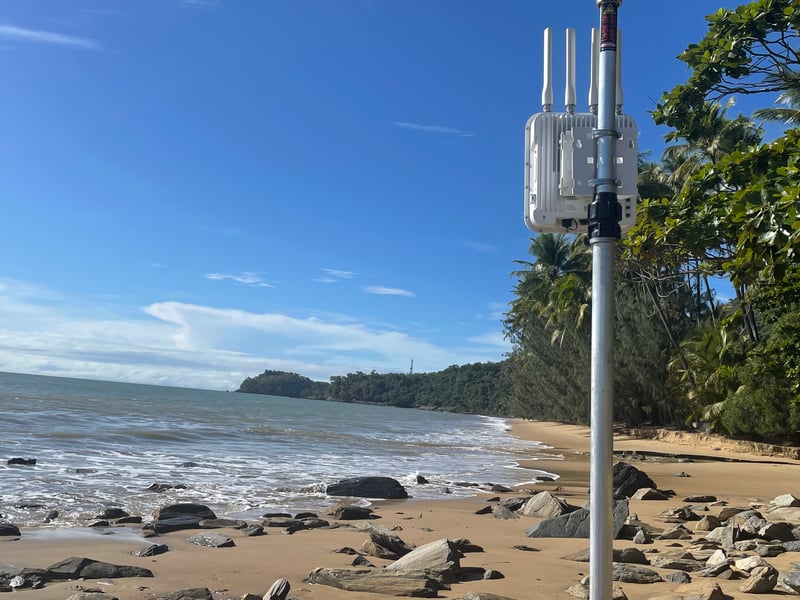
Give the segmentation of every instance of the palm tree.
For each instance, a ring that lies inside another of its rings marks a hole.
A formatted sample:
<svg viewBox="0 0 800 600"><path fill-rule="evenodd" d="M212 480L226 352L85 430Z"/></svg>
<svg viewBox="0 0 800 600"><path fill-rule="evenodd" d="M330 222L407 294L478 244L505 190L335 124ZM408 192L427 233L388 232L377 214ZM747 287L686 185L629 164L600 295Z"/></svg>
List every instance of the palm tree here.
<svg viewBox="0 0 800 600"><path fill-rule="evenodd" d="M509 329L524 328L529 316L546 319L547 326L554 330L553 337L562 339L566 329L562 326L568 322L579 329L587 312L590 281L590 267L591 257L584 242L584 236L571 237L565 234L541 234L531 240L529 251L534 261L515 261L525 268L511 273L519 279L515 289L516 298L512 301L506 322Z"/></svg>
<svg viewBox="0 0 800 600"><path fill-rule="evenodd" d="M788 88L777 97L776 104L783 105L783 107L761 109L754 111L753 116L761 121L778 122L782 122L792 127L796 127L800 126L800 72L796 72L785 68L781 76L773 75L767 78L776 81L782 81Z"/></svg>
<svg viewBox="0 0 800 600"><path fill-rule="evenodd" d="M714 164L725 155L760 143L764 130L742 114L733 119L727 118L727 112L734 103L732 98L723 106L717 102L704 104L701 117L706 129L695 138L668 147L664 150L663 161L672 169L668 182L680 189L686 180L702 166L709 163ZM679 137L675 132L667 136L667 140L675 140Z"/></svg>

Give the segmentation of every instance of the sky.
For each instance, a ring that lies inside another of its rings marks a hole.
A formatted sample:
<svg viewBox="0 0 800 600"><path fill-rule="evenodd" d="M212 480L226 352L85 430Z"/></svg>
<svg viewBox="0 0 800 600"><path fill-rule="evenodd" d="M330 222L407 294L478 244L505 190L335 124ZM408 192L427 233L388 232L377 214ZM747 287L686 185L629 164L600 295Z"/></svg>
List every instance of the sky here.
<svg viewBox="0 0 800 600"><path fill-rule="evenodd" d="M600 23L596 0L0 0L0 371L232 390L245 378L269 369L295 372L317 380L359 371L430 372L455 364L502 360L511 349L503 334L502 318L513 295L515 260L526 260L531 234L523 224L523 144L526 118L541 110L543 28L553 27L555 110L563 112L564 28L577 29L578 111L586 111L590 29ZM639 148L660 155L666 130L653 125L649 115L661 93L686 80L689 72L675 56L707 30L704 15L739 2L625 0L620 8L624 110L636 120L640 133Z"/></svg>

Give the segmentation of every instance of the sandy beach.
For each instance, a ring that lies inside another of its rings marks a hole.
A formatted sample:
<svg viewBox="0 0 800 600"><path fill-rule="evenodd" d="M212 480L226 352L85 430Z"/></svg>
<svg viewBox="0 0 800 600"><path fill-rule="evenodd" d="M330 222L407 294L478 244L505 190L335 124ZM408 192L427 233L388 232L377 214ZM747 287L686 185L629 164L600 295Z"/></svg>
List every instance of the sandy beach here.
<svg viewBox="0 0 800 600"><path fill-rule="evenodd" d="M291 535L282 534L280 529L269 529L266 536L248 537L235 529L222 530L237 543L233 548L206 549L186 542L195 531L180 531L145 539L137 526L130 528L115 527L99 530L57 530L23 529L20 539L0 538L0 564L44 568L69 556L80 556L117 564L143 566L155 573L153 578L49 582L43 589L16 591L29 600L63 600L83 589L97 589L121 600L158 597L185 588L207 587L219 598L239 598L247 592L261 596L277 578L286 578L292 586L288 597L300 600L361 600L385 597L380 595L345 591L303 582L315 567L350 567L354 556L333 552L342 547L360 548L367 535L354 521L342 521L337 528L304 530ZM466 554L461 566L500 570L504 579L459 582L439 594L444 598L461 598L469 592L486 592L518 600L569 599L566 589L588 573L588 564L566 560L562 557L588 547L589 539L529 539L523 533L539 520L525 517L505 520L476 512L489 504L491 496L507 497L526 495L524 486L514 492L466 499L431 501L410 500L378 502L373 507L381 519L370 522L392 530L408 544L417 546L443 538L467 538L485 551ZM662 512L684 505L681 500L690 494L711 494L733 506L767 505L774 497L788 492L800 496L800 460L730 451L712 443L675 443L619 435L615 437L615 452L639 453L647 458L627 461L648 474L661 489L675 490L675 497L664 501L630 501L630 511L652 526L665 529ZM574 506L583 504L588 498L590 430L584 427L541 422L520 422L513 424L514 435L551 445L548 457L524 465L560 474L560 480L536 485L535 490L551 490ZM677 584L663 582L652 584L624 584L620 585L630 600L644 600L671 592ZM129 553L150 543L168 544L169 553L142 559ZM798 556L793 552L768 559L779 571L789 571ZM718 581L729 598L750 596L736 590L741 581ZM785 593L773 592L759 596L766 599L786 598ZM662 540L646 548L664 549L670 542ZM622 548L634 545L631 541L619 540L614 547ZM392 562L368 557L378 567ZM536 551L514 549L520 545L532 546Z"/></svg>

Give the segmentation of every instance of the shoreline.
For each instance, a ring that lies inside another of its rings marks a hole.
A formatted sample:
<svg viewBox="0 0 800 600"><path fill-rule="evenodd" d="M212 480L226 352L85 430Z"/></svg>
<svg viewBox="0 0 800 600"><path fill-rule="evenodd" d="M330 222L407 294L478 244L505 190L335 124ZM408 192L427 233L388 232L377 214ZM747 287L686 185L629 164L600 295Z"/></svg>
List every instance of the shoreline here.
<svg viewBox="0 0 800 600"><path fill-rule="evenodd" d="M357 521L335 521L320 512L320 517L340 525L336 528L304 530L288 536L271 527L265 536L248 538L238 531L229 529L212 530L232 537L236 547L215 549L191 545L186 539L205 530L183 530L145 539L137 527L111 528L81 532L79 528L23 528L19 541L0 537L0 564L44 568L69 556L82 556L115 564L142 566L152 570L155 577L76 581L52 581L40 590L20 590L27 600L64 600L82 588L102 589L110 599L130 600L159 597L185 588L208 587L216 598L241 598L244 593L263 595L274 581L284 577L292 586L288 597L300 600L372 600L385 597L379 594L347 591L303 581L315 567L349 567L354 557L333 551L344 546L359 548L367 536ZM438 596L455 600L471 592L491 593L517 600L567 600L566 590L588 572L588 564L562 559L566 555L588 548L589 539L527 538L523 532L540 520L526 517L505 520L476 512L489 504L489 497L508 498L527 495L527 491L550 490L577 507L588 499L590 430L586 427L535 421L512 421L511 435L549 445L548 456L519 465L559 474L555 481L519 486L513 493L481 494L468 498L374 501L372 507L380 518L369 523L391 530L408 544L417 546L442 538L467 538L485 550L465 555L461 566L495 569L504 574L504 579L458 582ZM695 446L615 434L614 451L638 454L644 459L626 461L649 474L661 489L673 489L677 495L669 501L650 502L631 500L630 509L642 521L664 529L663 511L682 505L681 498L693 494L712 494L734 506L764 505L777 496L788 492L800 496L800 485L794 484L800 471L800 461L740 453L699 445ZM621 584L629 600L646 600L671 591L676 584L666 582L651 584ZM166 543L171 551L151 558L134 557L129 553L151 543ZM769 560L779 569L790 569L793 552ZM742 596L737 581L721 582L724 592L734 598ZM778 592L759 595L766 600L776 600L787 596ZM682 462L676 455L698 457L695 462ZM633 542L619 540L614 547L631 547ZM368 557L378 567L392 562ZM536 551L523 551L513 548L520 545L535 547ZM735 457L749 462L732 462Z"/></svg>

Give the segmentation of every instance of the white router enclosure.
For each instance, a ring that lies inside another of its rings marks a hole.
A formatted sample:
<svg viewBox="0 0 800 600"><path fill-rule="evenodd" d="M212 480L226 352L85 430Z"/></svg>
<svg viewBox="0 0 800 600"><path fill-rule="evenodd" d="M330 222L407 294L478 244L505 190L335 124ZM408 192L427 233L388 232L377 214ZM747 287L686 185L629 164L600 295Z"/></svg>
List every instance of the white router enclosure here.
<svg viewBox="0 0 800 600"><path fill-rule="evenodd" d="M524 175L525 223L534 232L573 232L587 222L587 208L593 199L594 189L592 181L595 177L595 140L593 134L597 124L597 116L590 113L564 113L545 112L535 114L527 121L525 133L525 171ZM621 231L627 231L635 224L636 214L638 163L637 126L630 116L619 114L616 118L616 129L620 135L616 145L616 173L618 200L622 208Z"/></svg>

